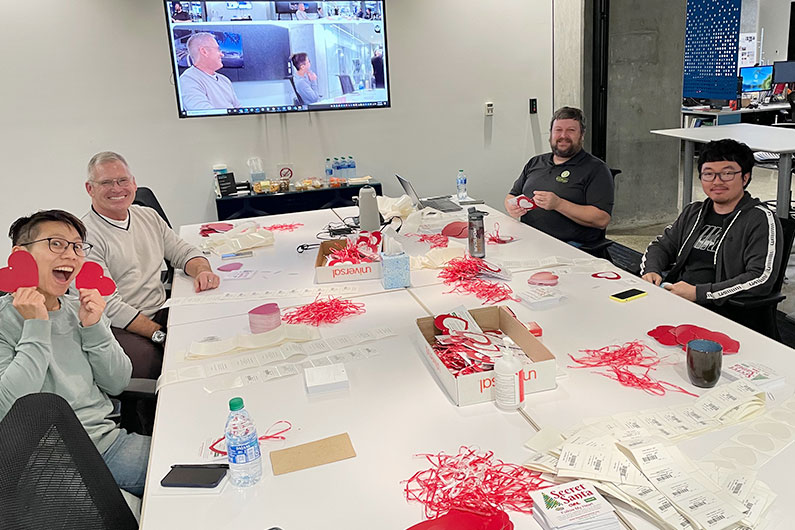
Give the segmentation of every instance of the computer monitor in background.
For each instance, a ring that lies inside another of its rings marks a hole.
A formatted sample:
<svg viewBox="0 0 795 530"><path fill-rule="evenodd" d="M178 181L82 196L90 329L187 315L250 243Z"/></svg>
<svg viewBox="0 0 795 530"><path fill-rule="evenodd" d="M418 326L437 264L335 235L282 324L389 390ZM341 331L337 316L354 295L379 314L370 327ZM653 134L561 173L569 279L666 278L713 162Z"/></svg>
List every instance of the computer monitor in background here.
<svg viewBox="0 0 795 530"><path fill-rule="evenodd" d="M773 83L779 84L780 83L791 83L795 82L795 61L775 61L773 67L774 65Z"/></svg>
<svg viewBox="0 0 795 530"><path fill-rule="evenodd" d="M773 65L767 65L763 66L745 67L740 68L740 75L742 78L742 93L753 92L757 92L771 90L773 86Z"/></svg>

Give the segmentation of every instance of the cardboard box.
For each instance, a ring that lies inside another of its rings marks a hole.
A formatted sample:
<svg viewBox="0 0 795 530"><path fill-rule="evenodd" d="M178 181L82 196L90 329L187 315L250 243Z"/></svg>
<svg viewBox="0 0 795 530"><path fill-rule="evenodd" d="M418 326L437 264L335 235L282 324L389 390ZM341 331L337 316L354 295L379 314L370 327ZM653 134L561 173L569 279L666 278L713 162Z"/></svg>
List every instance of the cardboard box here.
<svg viewBox="0 0 795 530"><path fill-rule="evenodd" d="M469 311L483 331L500 330L514 341L524 352L528 359L522 373L525 395L537 392L556 388L556 360L549 350L530 333L522 323L518 321L505 306L473 309ZM454 402L459 406L481 403L494 400L494 375L493 371L454 376L433 351L432 347L435 342L435 336L442 333L433 325L434 317L425 317L416 320L420 340L430 364L438 379Z"/></svg>
<svg viewBox="0 0 795 530"><path fill-rule="evenodd" d="M351 264L345 264L330 266L325 266L326 258L332 251L343 248L347 245L347 240L331 240L321 242L315 264L315 283L325 283L362 280L380 279L382 274L381 266L381 262L365 263L355 265Z"/></svg>

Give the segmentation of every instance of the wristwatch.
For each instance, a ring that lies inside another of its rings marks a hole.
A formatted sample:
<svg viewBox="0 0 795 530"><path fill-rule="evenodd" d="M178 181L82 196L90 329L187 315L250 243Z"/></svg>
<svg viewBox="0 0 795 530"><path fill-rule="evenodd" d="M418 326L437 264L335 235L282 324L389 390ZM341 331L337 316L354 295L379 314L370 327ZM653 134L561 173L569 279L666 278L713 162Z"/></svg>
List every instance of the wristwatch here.
<svg viewBox="0 0 795 530"><path fill-rule="evenodd" d="M152 334L151 339L155 344L162 344L165 342L166 334L163 330L157 330Z"/></svg>

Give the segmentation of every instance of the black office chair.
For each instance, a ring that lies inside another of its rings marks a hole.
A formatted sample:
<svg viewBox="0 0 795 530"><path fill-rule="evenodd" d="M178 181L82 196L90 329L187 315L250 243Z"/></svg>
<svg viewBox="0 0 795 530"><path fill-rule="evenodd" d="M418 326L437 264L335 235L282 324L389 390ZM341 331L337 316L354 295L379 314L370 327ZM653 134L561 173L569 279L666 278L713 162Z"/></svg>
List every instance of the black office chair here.
<svg viewBox="0 0 795 530"><path fill-rule="evenodd" d="M171 229L172 226L157 198L152 190L147 187L139 187L138 186L133 204L149 207L155 210Z"/></svg>
<svg viewBox="0 0 795 530"><path fill-rule="evenodd" d="M725 307L718 311L728 317L775 340L780 341L780 335L777 324L777 305L787 297L780 292L786 274L787 264L792 248L795 237L795 218L780 219L783 230L783 261L771 294L763 297L730 299L726 302Z"/></svg>
<svg viewBox="0 0 795 530"><path fill-rule="evenodd" d="M131 530L139 528L137 522L104 461L68 403L59 395L44 393L27 395L17 400L0 424L0 530L22 529L29 530L73 529L78 530Z"/></svg>
<svg viewBox="0 0 795 530"><path fill-rule="evenodd" d="M601 231L601 238L591 243L583 243L578 246L579 249L597 258L610 260L610 256L608 249L614 242L611 240L606 238L606 229ZM619 169L610 168L610 171L613 178L613 184L615 188L615 179L622 171Z"/></svg>
<svg viewBox="0 0 795 530"><path fill-rule="evenodd" d="M296 106L304 106L305 104L299 93L297 92L293 76L290 76L285 79L288 79L293 90L294 96L293 104Z"/></svg>
<svg viewBox="0 0 795 530"><path fill-rule="evenodd" d="M353 84L349 75L345 74L339 74L338 76L341 85L342 93L345 94L351 93L355 91Z"/></svg>

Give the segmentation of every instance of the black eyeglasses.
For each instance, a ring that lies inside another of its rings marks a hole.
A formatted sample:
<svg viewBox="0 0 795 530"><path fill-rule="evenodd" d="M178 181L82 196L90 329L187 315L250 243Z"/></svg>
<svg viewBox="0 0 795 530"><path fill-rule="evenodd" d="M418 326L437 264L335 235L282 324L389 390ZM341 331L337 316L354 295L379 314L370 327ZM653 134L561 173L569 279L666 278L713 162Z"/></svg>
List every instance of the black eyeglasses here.
<svg viewBox="0 0 795 530"><path fill-rule="evenodd" d="M700 179L707 182L711 182L715 180L716 176L718 176L722 182L729 182L733 180L738 173L743 173L739 170L737 171L724 171L719 173L707 171L700 174Z"/></svg>
<svg viewBox="0 0 795 530"><path fill-rule="evenodd" d="M20 246L27 246L38 242L47 241L48 243L49 250L56 254L64 254L68 249L71 245L75 254L80 257L86 257L90 252L94 245L83 242L71 242L65 239L56 237L52 237L50 238L45 238L25 243L20 243Z"/></svg>

